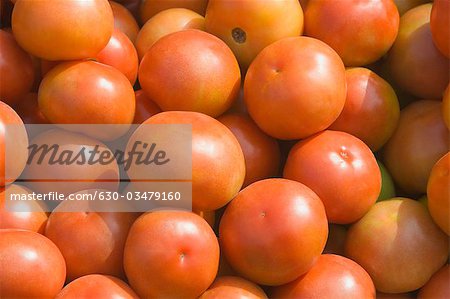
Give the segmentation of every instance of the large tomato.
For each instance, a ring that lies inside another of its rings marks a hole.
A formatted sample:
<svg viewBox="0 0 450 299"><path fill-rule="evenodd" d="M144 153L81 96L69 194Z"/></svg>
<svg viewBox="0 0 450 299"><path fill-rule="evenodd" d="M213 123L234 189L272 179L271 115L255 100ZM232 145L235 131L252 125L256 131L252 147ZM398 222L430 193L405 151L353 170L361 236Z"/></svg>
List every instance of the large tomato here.
<svg viewBox="0 0 450 299"><path fill-rule="evenodd" d="M421 289L418 295L418 299L427 299L450 298L450 283L449 285L450 277L450 265L447 264L441 269L434 274L431 278Z"/></svg>
<svg viewBox="0 0 450 299"><path fill-rule="evenodd" d="M427 186L428 208L431 215L436 224L448 235L450 235L450 152L447 152L433 167L429 176Z"/></svg>
<svg viewBox="0 0 450 299"><path fill-rule="evenodd" d="M383 161L398 186L405 192L409 194L417 194L426 192L427 181L433 166L437 161L441 157L449 150L450 138L450 134L445 125L442 117L441 106L441 101L422 100L412 103L401 111L398 127L391 138L385 146L383 150Z"/></svg>
<svg viewBox="0 0 450 299"><path fill-rule="evenodd" d="M228 113L219 117L218 120L230 129L231 131L236 137L242 149L244 155L246 172L245 179L243 184L243 188L256 181L267 178L276 176L278 174L280 163L280 151L278 143L275 139L267 135L259 129L255 123L246 115L237 113Z"/></svg>
<svg viewBox="0 0 450 299"><path fill-rule="evenodd" d="M139 81L144 92L151 98L164 110L178 110L202 112L214 117L224 113L232 104L238 94L241 80L239 66L232 52L221 40L210 34L199 30L189 29L167 35L157 41L146 53L139 66Z"/></svg>
<svg viewBox="0 0 450 299"><path fill-rule="evenodd" d="M279 139L298 139L307 137L325 129L335 121L343 109L346 96L345 68L341 60L334 50L321 41L306 37L296 37L283 39L268 46L259 54L250 67L245 78L244 89L244 99L250 115L261 129L268 134Z"/></svg>
<svg viewBox="0 0 450 299"><path fill-rule="evenodd" d="M397 293L413 291L423 286L438 269L447 261L449 250L448 237L436 226L425 208L419 202L404 198L397 198L376 203L364 217L350 227L346 241L346 255L364 268L371 276L378 291L390 293Z"/></svg>
<svg viewBox="0 0 450 299"><path fill-rule="evenodd" d="M348 0L310 0L305 11L305 34L323 41L332 47L340 56L346 66L362 66L375 62L385 54L394 42L399 28L399 14L397 8L392 0L362 0L358 1Z"/></svg>
<svg viewBox="0 0 450 299"><path fill-rule="evenodd" d="M266 299L267 296L263 290L259 286L252 282L236 276L222 276L217 278L214 282L198 299L216 299L225 298L260 299Z"/></svg>
<svg viewBox="0 0 450 299"><path fill-rule="evenodd" d="M204 30L204 17L195 12L188 9L180 8L174 8L166 10L160 12L148 20L140 30L135 43L139 58L141 60L152 45L162 37L175 32L187 29L195 29Z"/></svg>
<svg viewBox="0 0 450 299"><path fill-rule="evenodd" d="M32 87L34 80L34 71L31 57L19 47L11 33L0 29L0 100L10 104L17 102L20 98L22 96L29 92Z"/></svg>
<svg viewBox="0 0 450 299"><path fill-rule="evenodd" d="M283 177L303 183L316 192L324 204L327 214L328 220L333 223L344 224L352 223L362 217L376 201L381 189L381 174L375 158L372 152L361 140L347 133L327 130L297 143L290 151L284 170Z"/></svg>
<svg viewBox="0 0 450 299"><path fill-rule="evenodd" d="M219 246L215 234L207 222L199 216L193 213L182 211L157 211L142 215L133 225L129 233L124 252L124 267L130 284L140 297L145 298L194 298L202 294L212 283L217 273L219 260Z"/></svg>
<svg viewBox="0 0 450 299"><path fill-rule="evenodd" d="M136 106L135 113L133 123L136 124L140 124L142 123L152 116L160 112L161 112L161 110L156 103L155 103L150 99L146 96L143 90L138 90L136 91L135 92Z"/></svg>
<svg viewBox="0 0 450 299"><path fill-rule="evenodd" d="M118 3L113 1L109 1L111 6L114 18L114 27L120 30L127 35L130 40L134 43L140 29L134 17L128 9Z"/></svg>
<svg viewBox="0 0 450 299"><path fill-rule="evenodd" d="M112 10L107 0L67 0L63 1L43 0L36 1L18 0L15 4L12 16L12 30L17 41L26 51L36 56L49 60L69 60L93 57L106 46L111 36L114 26L114 20Z"/></svg>
<svg viewBox="0 0 450 299"><path fill-rule="evenodd" d="M267 285L281 285L292 281L309 270L318 259L326 243L328 229L325 210L318 196L310 189L304 185L297 182L284 179L267 179L253 183L241 191L228 205L221 219L219 231L221 246L227 260L233 268L244 277L256 283Z"/></svg>
<svg viewBox="0 0 450 299"><path fill-rule="evenodd" d="M448 59L440 53L433 43L430 28L430 15L432 4L424 4L410 10L401 17L399 32L396 40L388 55L389 68L394 81L402 88L413 95L423 98L436 99L440 98L449 81L450 67L450 63Z"/></svg>
<svg viewBox="0 0 450 299"><path fill-rule="evenodd" d="M435 0L431 11L430 24L433 40L436 46L441 52L444 55L448 58L450 58L450 0Z"/></svg>
<svg viewBox="0 0 450 299"><path fill-rule="evenodd" d="M255 0L251 1L239 0L209 0L205 18L205 26L207 31L219 37L232 49L238 60L240 65L244 70L247 69L255 57L267 46L278 40L288 37L293 37L301 35L303 31L303 12L298 0L287 0L275 1Z"/></svg>
<svg viewBox="0 0 450 299"><path fill-rule="evenodd" d="M357 299L364 298L368 299L371 298L375 299L375 287L369 275L363 268L353 261L347 258L338 255L330 254L325 254L320 256L318 260L310 270L304 275L292 282L288 284L276 287L271 295L274 298L337 298L348 299L352 298Z"/></svg>
<svg viewBox="0 0 450 299"><path fill-rule="evenodd" d="M6 229L0 229L0 298L54 298L62 288L65 280L66 270L64 259L58 249L50 240L38 233L24 230Z"/></svg>
<svg viewBox="0 0 450 299"><path fill-rule="evenodd" d="M142 25L144 24L152 17L158 13L165 10L172 8L183 8L191 10L199 14L204 15L209 0L142 0L139 12Z"/></svg>
<svg viewBox="0 0 450 299"><path fill-rule="evenodd" d="M365 68L351 68L346 70L347 96L343 110L335 122L329 128L332 130L343 131L353 135L363 141L370 147L372 151L376 151L384 145L393 133L396 127L399 118L400 110L399 103L395 92L388 82L370 70Z"/></svg>

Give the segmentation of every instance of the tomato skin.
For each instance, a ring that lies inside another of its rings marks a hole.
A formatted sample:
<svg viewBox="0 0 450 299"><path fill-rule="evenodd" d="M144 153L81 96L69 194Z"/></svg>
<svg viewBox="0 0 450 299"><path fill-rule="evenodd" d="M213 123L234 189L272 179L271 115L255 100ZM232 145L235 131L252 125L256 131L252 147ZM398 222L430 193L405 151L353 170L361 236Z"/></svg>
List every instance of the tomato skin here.
<svg viewBox="0 0 450 299"><path fill-rule="evenodd" d="M374 1L370 0L356 1L310 0L305 13L305 34L323 41L332 47L339 55L346 66L362 66L375 62L385 54L394 42L397 35L399 24L399 14L395 5L392 0L386 0Z"/></svg>
<svg viewBox="0 0 450 299"><path fill-rule="evenodd" d="M432 36L435 45L444 56L450 59L450 47L449 43L450 39L450 0L435 0L432 7L430 19L430 24Z"/></svg>
<svg viewBox="0 0 450 299"><path fill-rule="evenodd" d="M412 103L401 111L398 126L391 138L383 148L383 162L397 185L408 194L418 194L426 192L427 181L433 166L449 149L450 134L446 127L442 118L441 105L441 101L421 100Z"/></svg>
<svg viewBox="0 0 450 299"><path fill-rule="evenodd" d="M57 293L61 290L64 284L66 267L62 256L58 249L49 239L38 233L24 230L8 229L2 229L0 232L0 269L3 269L0 273L0 296L3 298L22 298L26 297L43 298L54 298Z"/></svg>
<svg viewBox="0 0 450 299"><path fill-rule="evenodd" d="M373 154L363 142L352 135L342 132L326 130L296 144L291 150L284 168L283 177L297 181L311 188L320 198L324 204L328 219L331 223L344 224L352 223L362 217L376 201L381 189L381 174Z"/></svg>
<svg viewBox="0 0 450 299"><path fill-rule="evenodd" d="M431 278L420 290L417 298L422 299L450 298L450 287L448 283L450 280L450 265L447 264L433 275Z"/></svg>
<svg viewBox="0 0 450 299"><path fill-rule="evenodd" d="M135 292L123 281L113 276L96 274L91 274L79 278L66 285L58 294L55 298L60 299L94 298L110 298L133 299L139 298Z"/></svg>
<svg viewBox="0 0 450 299"><path fill-rule="evenodd" d="M140 7L139 11L141 23L144 24L152 17L158 13L165 10L173 8L183 8L191 10L201 15L205 15L205 11L209 0L143 0Z"/></svg>
<svg viewBox="0 0 450 299"><path fill-rule="evenodd" d="M161 210L144 214L136 220L129 233L124 252L124 266L130 284L141 298L184 298L199 297L210 285L216 276L219 260L219 246L215 235L208 223L199 216L191 212L177 211L165 211Z"/></svg>
<svg viewBox="0 0 450 299"><path fill-rule="evenodd" d="M301 277L290 283L275 288L271 295L272 298L353 298L357 299L362 298L371 298L375 299L375 287L369 275L363 268L353 261L342 256L331 254L323 254L309 271Z"/></svg>
<svg viewBox="0 0 450 299"><path fill-rule="evenodd" d="M12 34L4 30L0 30L0 99L9 105L13 104L19 100L21 96L27 93L31 90L34 80L34 71L31 57L17 44Z"/></svg>
<svg viewBox="0 0 450 299"><path fill-rule="evenodd" d="M420 98L435 99L440 99L449 81L450 67L450 63L448 59L440 53L433 43L430 27L430 20L431 4L424 4L410 10L401 17L398 36L389 53L388 58L388 63L390 72L395 82L403 89L409 93Z"/></svg>
<svg viewBox="0 0 450 299"><path fill-rule="evenodd" d="M198 299L209 299L232 298L261 299L266 299L268 298L264 291L259 286L252 282L237 276L222 276L217 278L213 283Z"/></svg>
<svg viewBox="0 0 450 299"><path fill-rule="evenodd" d="M296 37L283 39L272 44L264 49L253 62L246 74L244 86L244 99L250 116L264 132L273 137L280 139L302 139L325 129L335 121L343 109L346 96L345 68L341 60L334 50L321 41L307 37Z"/></svg>
<svg viewBox="0 0 450 299"><path fill-rule="evenodd" d="M378 160L377 161L378 165L380 169L382 180L382 185L379 197L378 197L377 201L381 201L383 200L390 199L396 196L396 194L394 182L390 174L384 165Z"/></svg>
<svg viewBox="0 0 450 299"><path fill-rule="evenodd" d="M449 249L448 237L435 225L427 211L419 202L405 198L397 198L376 203L363 218L351 226L348 232L345 249L346 255L364 268L371 276L378 291L390 293L399 293L413 291L423 286L435 272L443 266L447 260Z"/></svg>
<svg viewBox="0 0 450 299"><path fill-rule="evenodd" d="M445 123L448 129L450 130L450 83L447 87L443 97L442 104L442 113L444 120Z"/></svg>
<svg viewBox="0 0 450 299"><path fill-rule="evenodd" d="M136 106L133 124L141 124L149 118L154 115L161 112L161 110L156 103L147 97L142 89L135 91Z"/></svg>
<svg viewBox="0 0 450 299"><path fill-rule="evenodd" d="M325 246L328 232L325 210L322 203L316 194L303 184L285 179L266 179L254 183L243 189L228 205L223 215L220 223L219 232L221 247L227 260L235 271L245 278L257 283L271 286L284 284L292 281L309 270L317 260Z"/></svg>
<svg viewBox="0 0 450 299"><path fill-rule="evenodd" d="M434 221L447 235L450 235L450 191L450 152L447 152L443 157L439 159L433 167L429 176L427 185L428 209Z"/></svg>
<svg viewBox="0 0 450 299"><path fill-rule="evenodd" d="M38 100L37 93L28 93L20 99L20 100L14 107L14 109L26 125L27 124L48 124L49 122L45 117L41 111L38 105Z"/></svg>
<svg viewBox="0 0 450 299"><path fill-rule="evenodd" d="M187 29L193 29L204 30L204 17L196 12L182 8L172 8L160 12L148 20L140 30L136 40L136 48L138 52L139 60L141 60L152 45L162 37L172 33Z"/></svg>
<svg viewBox="0 0 450 299"><path fill-rule="evenodd" d="M303 12L298 0L267 1L261 0L246 1L240 0L209 0L205 18L205 23L206 31L211 33L217 36L221 39L231 48L243 70L247 69L255 57L267 46L283 38L299 36L303 31Z"/></svg>
<svg viewBox="0 0 450 299"><path fill-rule="evenodd" d="M107 0L86 0L82 1L74 0L59 1L47 0L32 1L26 0L19 0L15 3L12 18L12 30L17 41L26 51L34 55L47 60L72 60L93 57L106 46L111 36L114 26L114 20L111 8Z"/></svg>
<svg viewBox="0 0 450 299"><path fill-rule="evenodd" d="M328 129L346 132L357 137L367 144L373 152L379 150L387 141L393 133L396 127L399 118L400 110L398 99L392 87L382 78L368 69L362 68L350 68L346 70L347 95L344 107L341 113L334 123Z"/></svg>
<svg viewBox="0 0 450 299"><path fill-rule="evenodd" d="M114 27L120 30L128 36L132 43L134 43L139 31L139 27L134 17L128 9L122 5L118 3L113 1L109 1L113 13L114 19Z"/></svg>
<svg viewBox="0 0 450 299"><path fill-rule="evenodd" d="M228 113L219 117L218 120L226 126L235 136L239 142L244 154L246 173L243 188L254 182L262 179L277 176L280 164L280 150L277 141L260 130L254 122L247 116L237 113Z"/></svg>

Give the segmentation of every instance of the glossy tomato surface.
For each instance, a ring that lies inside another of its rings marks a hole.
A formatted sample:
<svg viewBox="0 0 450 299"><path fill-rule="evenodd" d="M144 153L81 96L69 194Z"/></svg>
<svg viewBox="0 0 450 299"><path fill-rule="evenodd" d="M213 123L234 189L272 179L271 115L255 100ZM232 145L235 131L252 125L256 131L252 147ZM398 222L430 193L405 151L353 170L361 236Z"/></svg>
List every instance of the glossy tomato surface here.
<svg viewBox="0 0 450 299"><path fill-rule="evenodd" d="M261 299L267 298L267 296L263 290L256 284L240 277L234 276L222 276L217 278L214 282L198 299L209 299L232 298Z"/></svg>
<svg viewBox="0 0 450 299"><path fill-rule="evenodd" d="M136 105L134 118L133 123L136 124L140 124L142 123L152 116L160 112L161 112L161 110L156 103L146 96L146 95L143 90L136 90L135 93Z"/></svg>
<svg viewBox="0 0 450 299"><path fill-rule="evenodd" d="M191 10L201 15L204 15L209 0L142 0L142 2L139 11L141 23L144 24L152 17L158 13L165 10L173 8L183 8Z"/></svg>
<svg viewBox="0 0 450 299"><path fill-rule="evenodd" d="M450 298L450 286L448 282L450 281L450 265L447 264L433 275L429 281L423 286L419 292L418 297L420 299L427 299L446 298Z"/></svg>
<svg viewBox="0 0 450 299"><path fill-rule="evenodd" d="M434 43L439 50L444 55L448 58L450 58L450 9L450 0L434 0L430 20L431 31Z"/></svg>
<svg viewBox="0 0 450 299"><path fill-rule="evenodd" d="M136 20L132 14L127 8L122 5L118 3L113 1L109 1L111 6L114 18L114 27L120 30L127 35L130 40L134 43L140 29L138 24Z"/></svg>

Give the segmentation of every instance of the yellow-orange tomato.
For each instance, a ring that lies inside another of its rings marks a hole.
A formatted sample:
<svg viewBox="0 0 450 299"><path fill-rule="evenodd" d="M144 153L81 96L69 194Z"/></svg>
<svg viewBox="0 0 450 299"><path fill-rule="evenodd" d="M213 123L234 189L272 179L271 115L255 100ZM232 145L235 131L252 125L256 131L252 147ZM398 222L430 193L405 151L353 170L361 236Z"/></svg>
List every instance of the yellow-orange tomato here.
<svg viewBox="0 0 450 299"><path fill-rule="evenodd" d="M144 90L137 90L135 92L136 104L136 108L134 117L133 124L140 124L142 123L152 116L160 112L161 112L161 110L156 103L147 97L143 91Z"/></svg>
<svg viewBox="0 0 450 299"><path fill-rule="evenodd" d="M398 36L388 55L388 60L390 72L395 82L406 91L418 97L432 99L440 99L449 81L450 67L450 62L436 47L433 42L430 27L430 15L432 4L424 4L410 10L401 17Z"/></svg>
<svg viewBox="0 0 450 299"><path fill-rule="evenodd" d="M426 192L427 183L432 167L444 154L448 152L450 143L450 134L443 121L440 101L424 100L420 100L412 103L401 111L398 126L391 138L386 144L383 149L383 161L394 181L402 190L408 194L418 194Z"/></svg>
<svg viewBox="0 0 450 299"><path fill-rule="evenodd" d="M238 64L233 54L223 41L212 35L196 29L190 29L170 34L158 40L147 52L141 62L139 69L139 81L144 92L165 111L170 110L197 111L215 117L226 111L237 97L239 90L241 77Z"/></svg>
<svg viewBox="0 0 450 299"><path fill-rule="evenodd" d="M120 30L127 35L130 40L134 43L139 31L139 27L134 17L129 10L120 4L111 0L110 3L114 18L114 27Z"/></svg>
<svg viewBox="0 0 450 299"><path fill-rule="evenodd" d="M357 1L349 0L310 0L305 11L305 34L323 41L332 47L340 56L346 66L363 66L374 62L383 56L389 49L394 42L397 35L399 24L399 14L395 5L392 0L380 0L376 1L370 0Z"/></svg>
<svg viewBox="0 0 450 299"><path fill-rule="evenodd" d="M205 11L209 0L143 0L140 7L139 12L141 23L144 24L151 18L158 13L165 10L173 8L183 8L191 10L201 15L205 15Z"/></svg>
<svg viewBox="0 0 450 299"><path fill-rule="evenodd" d="M436 224L445 232L450 236L450 152L446 153L433 167L429 177L427 186L428 208L431 215Z"/></svg>
<svg viewBox="0 0 450 299"><path fill-rule="evenodd" d="M450 283L449 285L450 277L450 265L447 264L441 269L435 273L427 283L427 284L420 289L417 299L427 299L450 298Z"/></svg>
<svg viewBox="0 0 450 299"><path fill-rule="evenodd" d="M409 10L415 7L426 3L431 1L427 0L393 0L393 1L397 7L400 15L401 16Z"/></svg>
<svg viewBox="0 0 450 299"><path fill-rule="evenodd" d="M148 20L140 30L135 43L139 58L141 60L150 47L158 40L162 37L171 33L187 29L195 29L204 30L204 17L195 12L188 9L180 8L174 8L166 10L160 12Z"/></svg>
<svg viewBox="0 0 450 299"><path fill-rule="evenodd" d="M205 18L205 24L206 30L222 39L231 48L238 60L241 67L246 70L257 55L267 46L281 39L288 37L293 37L301 35L303 31L303 12L298 0L280 0L276 1L256 0L249 1L241 0L209 0Z"/></svg>
<svg viewBox="0 0 450 299"><path fill-rule="evenodd" d="M244 89L244 98L249 114L259 127L267 134L279 139L298 139L307 137L325 129L335 121L343 109L346 96L346 90L345 69L341 59L334 50L319 40L307 37L284 38L267 47L259 54L250 67L245 78Z"/></svg>
<svg viewBox="0 0 450 299"><path fill-rule="evenodd" d="M357 137L363 141L370 147L372 151L376 151L384 145L393 133L397 125L400 112L399 103L395 92L388 82L373 72L368 69L362 68L351 68L346 70L347 95L343 111L329 129L334 130L347 132Z"/></svg>
<svg viewBox="0 0 450 299"><path fill-rule="evenodd" d="M259 299L265 299L268 297L263 290L256 284L240 277L234 276L222 276L217 278L214 282L198 299L209 299L232 298Z"/></svg>
<svg viewBox="0 0 450 299"><path fill-rule="evenodd" d="M441 52L444 55L448 58L450 58L450 0L434 0L430 20L430 24L433 40L436 46Z"/></svg>
<svg viewBox="0 0 450 299"><path fill-rule="evenodd" d="M450 131L450 84L448 85L443 97L442 108L442 112L445 124Z"/></svg>
<svg viewBox="0 0 450 299"><path fill-rule="evenodd" d="M114 26L114 20L112 10L107 0L67 0L63 1L43 0L18 0L15 4L12 16L12 29L18 43L28 52L36 56L49 60L72 60L93 57L106 46L111 36Z"/></svg>

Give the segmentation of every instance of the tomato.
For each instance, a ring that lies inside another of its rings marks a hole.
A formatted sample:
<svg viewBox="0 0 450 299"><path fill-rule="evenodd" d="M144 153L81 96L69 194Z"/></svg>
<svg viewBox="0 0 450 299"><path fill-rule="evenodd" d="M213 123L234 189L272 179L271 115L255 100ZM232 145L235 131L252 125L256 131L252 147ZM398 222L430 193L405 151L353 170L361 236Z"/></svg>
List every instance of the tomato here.
<svg viewBox="0 0 450 299"><path fill-rule="evenodd" d="M217 278L207 291L202 294L198 299L209 299L232 298L260 299L268 298L264 291L257 285L252 282L236 276L223 276L218 278Z"/></svg>
<svg viewBox="0 0 450 299"><path fill-rule="evenodd" d="M398 127L391 138L385 146L383 150L383 161L394 181L402 190L408 194L418 194L426 192L427 181L433 166L449 149L450 134L446 127L442 118L441 105L440 101L423 100L412 103L401 111Z"/></svg>
<svg viewBox="0 0 450 299"><path fill-rule="evenodd" d="M134 17L129 10L122 5L118 3L113 1L109 1L113 13L114 19L114 27L120 30L127 35L130 40L134 43L140 29Z"/></svg>
<svg viewBox="0 0 450 299"><path fill-rule="evenodd" d="M362 66L375 62L387 52L394 42L398 33L399 23L399 14L395 5L392 0L362 0L356 2L351 0L344 1L326 0L309 0L305 15L305 34L323 41L332 47L339 55L346 66Z"/></svg>
<svg viewBox="0 0 450 299"><path fill-rule="evenodd" d="M430 24L432 36L435 46L439 49L442 54L448 58L450 58L450 47L449 43L450 39L450 0L435 0L432 7L430 20Z"/></svg>
<svg viewBox="0 0 450 299"><path fill-rule="evenodd" d="M376 289L382 292L393 293L409 292L422 287L437 270L447 261L449 249L448 237L435 225L427 211L419 202L405 198L397 198L376 203L363 218L351 226L348 232L345 249L346 255L364 268L373 279Z"/></svg>
<svg viewBox="0 0 450 299"><path fill-rule="evenodd" d="M221 247L227 260L233 268L244 277L259 284L270 285L281 285L292 281L309 270L318 259L325 245L328 232L325 210L319 198L311 189L300 183L284 179L267 179L253 183L241 191L230 203L227 207L220 223L219 232Z"/></svg>
<svg viewBox="0 0 450 299"><path fill-rule="evenodd" d="M17 113L21 118L25 124L48 124L49 122L43 114L38 106L38 102L37 93L28 93L20 99L20 101L13 107Z"/></svg>
<svg viewBox="0 0 450 299"><path fill-rule="evenodd" d="M300 182L311 188L320 198L324 204L328 219L331 223L344 224L351 223L361 218L377 200L381 189L381 174L373 154L370 150L361 140L347 133L327 130L297 143L290 151L284 170L283 177Z"/></svg>
<svg viewBox="0 0 450 299"><path fill-rule="evenodd" d="M144 24L152 17L158 13L165 10L173 8L183 8L191 10L201 15L204 15L209 0L142 0L142 2L139 11L141 23Z"/></svg>
<svg viewBox="0 0 450 299"><path fill-rule="evenodd" d="M133 123L136 124L140 124L142 123L150 117L160 112L161 112L161 110L154 101L153 101L147 97L143 91L144 90L138 90L136 91L135 92L136 106L135 113Z"/></svg>
<svg viewBox="0 0 450 299"><path fill-rule="evenodd" d="M243 70L246 70L257 55L267 46L281 39L288 37L293 37L301 35L303 31L303 12L298 0L269 1L261 0L246 1L240 0L209 0L205 18L205 24L206 30L222 39L231 48Z"/></svg>
<svg viewBox="0 0 450 299"><path fill-rule="evenodd" d="M19 0L15 4L12 16L12 31L18 43L28 52L36 56L49 60L72 60L93 57L106 46L111 36L114 26L114 20L112 10L107 0L68 0L64 1L42 0L37 1Z"/></svg>
<svg viewBox="0 0 450 299"><path fill-rule="evenodd" d="M335 254L344 256L344 249L347 232L346 226L334 224L329 224L329 230L327 242L324 250L323 253Z"/></svg>
<svg viewBox="0 0 450 299"><path fill-rule="evenodd" d="M23 298L27 297L40 298L53 298L63 288L65 277L65 264L62 256L58 249L50 240L38 233L24 230L6 229L1 229L0 232L0 296L3 298Z"/></svg>
<svg viewBox="0 0 450 299"><path fill-rule="evenodd" d="M139 66L139 81L144 92L164 110L177 110L201 112L214 117L219 115L226 111L237 97L240 85L240 72L238 64L230 49L219 39L214 36L199 30L191 29L170 34L158 40L146 53Z"/></svg>
<svg viewBox="0 0 450 299"><path fill-rule="evenodd" d="M239 142L244 154L246 172L243 187L244 187L256 181L267 178L277 176L280 164L280 151L279 146L276 140L262 132L252 120L247 115L236 113L227 113L218 118L218 120L230 129Z"/></svg>
<svg viewBox="0 0 450 299"><path fill-rule="evenodd" d="M0 229L8 229L6 228L29 230L43 234L48 217L43 205L36 201L26 201L10 202L7 205L6 202L12 200L8 197L14 194L22 195L29 195L32 191L20 185L12 184L0 189ZM8 211L7 206L15 209L15 211Z"/></svg>
<svg viewBox="0 0 450 299"><path fill-rule="evenodd" d="M403 89L411 94L421 98L436 99L440 99L449 81L450 63L448 59L440 53L433 43L430 28L430 20L431 4L425 4L414 8L405 13L401 18L398 36L388 55L388 61L390 72L395 82Z"/></svg>
<svg viewBox="0 0 450 299"><path fill-rule="evenodd" d="M165 10L158 13L147 21L139 32L136 41L136 47L139 57L140 61L153 44L162 37L172 33L187 29L195 29L204 30L204 17L193 11L182 8L173 8L171 9Z"/></svg>
<svg viewBox="0 0 450 299"><path fill-rule="evenodd" d="M9 106L1 101L0 102L0 187L13 183L21 174L26 164L28 157L28 136L22 121L15 111ZM8 148L10 148L7 154L6 151L6 134L8 134ZM6 163L6 154L8 155L10 162Z"/></svg>
<svg viewBox="0 0 450 299"><path fill-rule="evenodd" d="M431 278L419 292L418 297L420 299L427 299L446 298L450 298L450 286L448 282L450 281L450 265L447 264L433 275Z"/></svg>
<svg viewBox="0 0 450 299"><path fill-rule="evenodd" d="M450 163L450 152L447 152L443 157L436 162L432 169L429 177L427 186L428 208L431 215L436 224L448 235L450 235Z"/></svg>
<svg viewBox="0 0 450 299"><path fill-rule="evenodd" d="M79 278L66 285L56 297L56 299L67 299L90 298L113 298L130 299L132 298L137 299L138 297L134 291L123 281L113 276L96 274L91 274Z"/></svg>
<svg viewBox="0 0 450 299"><path fill-rule="evenodd" d="M132 85L134 84L137 78L138 68L138 59L137 52L133 44L127 36L127 35L118 29L114 29L112 36L105 48L98 53L96 57L98 62L109 65L115 68L125 75Z"/></svg>
<svg viewBox="0 0 450 299"><path fill-rule="evenodd" d="M124 256L124 265L127 277L131 286L141 298L194 298L202 294L210 285L216 276L219 260L219 246L215 235L208 223L199 216L193 213L181 211L157 211L155 212L147 213L138 218L131 228L125 247Z"/></svg>
<svg viewBox="0 0 450 299"><path fill-rule="evenodd" d="M266 133L278 139L298 139L307 137L325 129L335 121L343 109L346 96L345 68L340 58L329 46L318 40L306 37L294 37L278 41L265 48L252 63L245 78L244 89L244 98L249 114L261 129Z"/></svg>
<svg viewBox="0 0 450 299"><path fill-rule="evenodd" d="M368 69L362 68L351 68L346 70L347 96L343 110L335 122L329 128L332 130L342 131L351 134L365 142L371 149L372 151L376 151L384 145L393 133L396 127L399 118L400 110L398 99L392 87L382 78L375 73Z"/></svg>
<svg viewBox="0 0 450 299"><path fill-rule="evenodd" d="M377 159L377 163L380 169L382 181L382 184L380 194L378 197L377 201L381 201L383 200L390 199L396 196L395 188L393 180L391 176L385 166L378 160Z"/></svg>
<svg viewBox="0 0 450 299"><path fill-rule="evenodd" d="M245 177L245 160L239 143L229 129L218 121L206 115L200 113L192 112L169 111L156 114L142 124L192 124L192 209L198 211L210 211L215 210L225 205L239 192ZM131 180L138 177L137 169L132 165L127 173ZM153 136L145 136L145 132L143 131L144 135L138 139L143 142L147 140L151 141ZM134 134L130 139L128 144L133 144L136 137ZM145 131L145 126L140 129Z"/></svg>
<svg viewBox="0 0 450 299"><path fill-rule="evenodd" d="M430 1L428 0L393 0L393 1L397 7L400 15L401 16L408 11L413 8L422 4L428 3Z"/></svg>
<svg viewBox="0 0 450 299"><path fill-rule="evenodd" d="M444 93L442 104L442 113L444 120L445 123L448 129L450 130L450 83L447 87L445 92Z"/></svg>
<svg viewBox="0 0 450 299"><path fill-rule="evenodd" d="M362 298L375 298L375 287L368 273L363 268L353 261L347 258L338 255L330 254L325 254L320 256L318 260L314 265L307 273L291 283L281 286L275 288L272 294L272 298L353 298L357 299Z"/></svg>

